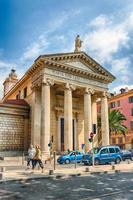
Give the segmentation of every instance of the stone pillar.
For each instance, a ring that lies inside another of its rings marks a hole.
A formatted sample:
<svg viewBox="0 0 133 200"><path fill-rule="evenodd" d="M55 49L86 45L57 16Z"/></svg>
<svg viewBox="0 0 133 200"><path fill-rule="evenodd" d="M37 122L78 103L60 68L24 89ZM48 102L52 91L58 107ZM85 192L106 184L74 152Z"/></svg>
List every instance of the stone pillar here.
<svg viewBox="0 0 133 200"><path fill-rule="evenodd" d="M64 150L68 150L66 149L72 150L73 148L73 136L72 121L73 118L72 113L72 90L76 89L74 87L74 86L68 83L65 85L64 98Z"/></svg>
<svg viewBox="0 0 133 200"><path fill-rule="evenodd" d="M57 151L60 152L61 150L61 129L60 131L61 127L61 123L60 125L61 121L59 117L58 115L57 120L57 127L58 127L57 131L58 129L57 134L57 141L56 145L57 147Z"/></svg>
<svg viewBox="0 0 133 200"><path fill-rule="evenodd" d="M102 97L101 100L101 123L102 139L102 145L109 145L109 128L108 113L108 100L107 102L108 93L106 92L104 92Z"/></svg>
<svg viewBox="0 0 133 200"><path fill-rule="evenodd" d="M91 145L88 140L89 139L89 135L92 131L92 115L91 100L91 95L93 94L93 90L89 88L86 88L84 96L84 138L85 148L85 152L89 152L87 151L91 149Z"/></svg>
<svg viewBox="0 0 133 200"><path fill-rule="evenodd" d="M33 88L32 91L33 89L32 100L32 108L31 115L32 113L31 120L31 143L34 145L38 144L39 146L40 144L40 140L41 124L41 93L38 88Z"/></svg>
<svg viewBox="0 0 133 200"><path fill-rule="evenodd" d="M50 86L52 85L52 81L49 79L44 78L42 82L42 88L41 105L41 145L42 153L45 154L49 154L49 149L48 145L50 141Z"/></svg>
<svg viewBox="0 0 133 200"><path fill-rule="evenodd" d="M92 101L92 124L96 124L96 134L94 136L94 147L97 147L98 145L98 141L97 128L97 105L96 101L97 97L98 96L94 95Z"/></svg>

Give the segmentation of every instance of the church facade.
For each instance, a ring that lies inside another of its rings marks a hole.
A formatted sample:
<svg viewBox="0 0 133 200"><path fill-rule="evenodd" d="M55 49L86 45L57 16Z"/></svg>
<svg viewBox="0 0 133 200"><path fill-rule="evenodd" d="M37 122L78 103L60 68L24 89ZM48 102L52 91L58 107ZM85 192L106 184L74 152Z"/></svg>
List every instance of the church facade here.
<svg viewBox="0 0 133 200"><path fill-rule="evenodd" d="M10 80L8 77L4 83L4 93L3 102L15 99L23 99L30 105L29 122L29 128L27 130L27 136L30 130L31 139L30 143L40 145L42 150L46 155L49 151L48 143L52 142L52 149L61 152L67 150L81 149L85 144L85 151L91 148L88 139L90 134L93 130L93 124L97 125L97 105L96 103L99 98L101 99L101 121L102 145L108 145L109 143L108 105L107 101L108 95L108 84L112 82L115 78L114 76L84 52L78 49L76 52L43 55L39 56L21 79L18 81L14 70L10 75ZM98 136L96 133L94 140L94 145L98 147Z"/></svg>

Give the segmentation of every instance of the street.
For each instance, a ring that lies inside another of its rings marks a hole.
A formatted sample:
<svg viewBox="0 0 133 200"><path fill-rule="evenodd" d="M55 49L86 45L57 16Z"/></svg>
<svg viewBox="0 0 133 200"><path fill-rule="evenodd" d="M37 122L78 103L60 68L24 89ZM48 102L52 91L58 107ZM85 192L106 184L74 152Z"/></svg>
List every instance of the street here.
<svg viewBox="0 0 133 200"><path fill-rule="evenodd" d="M127 200L133 200L133 173L130 172L126 173L111 174L91 175L74 177L55 179L57 178L37 179L21 181L10 182L0 183L0 199L5 200L9 199L10 200L20 199L21 200L48 200L52 199L61 200L89 200L122 200L120 199Z"/></svg>

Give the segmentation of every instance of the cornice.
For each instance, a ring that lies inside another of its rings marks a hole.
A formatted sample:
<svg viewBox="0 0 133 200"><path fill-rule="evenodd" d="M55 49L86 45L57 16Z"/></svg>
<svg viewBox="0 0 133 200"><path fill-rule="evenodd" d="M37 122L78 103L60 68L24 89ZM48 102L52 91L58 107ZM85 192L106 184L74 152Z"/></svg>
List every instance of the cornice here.
<svg viewBox="0 0 133 200"><path fill-rule="evenodd" d="M108 71L104 68L97 62L92 58L84 52L82 51L78 52L72 52L68 53L56 54L43 55L39 57L38 58L37 60L41 58L47 58L54 61L59 61L63 60L61 61L65 60L63 61L67 60L76 59L78 58L83 60L88 63L88 64L94 68L99 72L103 74L103 75L110 76L111 79L112 77L112 82L115 78L115 76L114 76Z"/></svg>
<svg viewBox="0 0 133 200"><path fill-rule="evenodd" d="M88 71L83 69L83 70L67 64L62 63L55 61L53 61L48 59L44 59L44 64L46 65L60 69L66 70L71 72L72 73L79 75L80 73L80 75L88 77L93 79L97 79L103 82L109 83L113 81L112 80L111 78L104 75L96 74L98 73Z"/></svg>

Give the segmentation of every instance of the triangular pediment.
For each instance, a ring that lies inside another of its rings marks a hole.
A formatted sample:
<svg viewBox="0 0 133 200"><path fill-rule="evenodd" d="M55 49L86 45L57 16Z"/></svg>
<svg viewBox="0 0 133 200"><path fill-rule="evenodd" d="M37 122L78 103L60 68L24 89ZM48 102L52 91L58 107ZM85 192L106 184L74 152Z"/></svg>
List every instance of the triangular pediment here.
<svg viewBox="0 0 133 200"><path fill-rule="evenodd" d="M41 56L41 57L52 60L53 61L67 65L78 69L87 71L91 73L96 73L98 75L104 76L110 79L111 81L109 82L112 82L115 78L109 71L104 68L97 62L92 58L84 52L80 51L82 52L76 52L53 54L45 55Z"/></svg>
<svg viewBox="0 0 133 200"><path fill-rule="evenodd" d="M70 66L76 67L76 68L90 72L95 72L95 70L93 70L86 65L79 61L71 61L73 62L69 61L71 62L67 62L63 63L66 64Z"/></svg>

